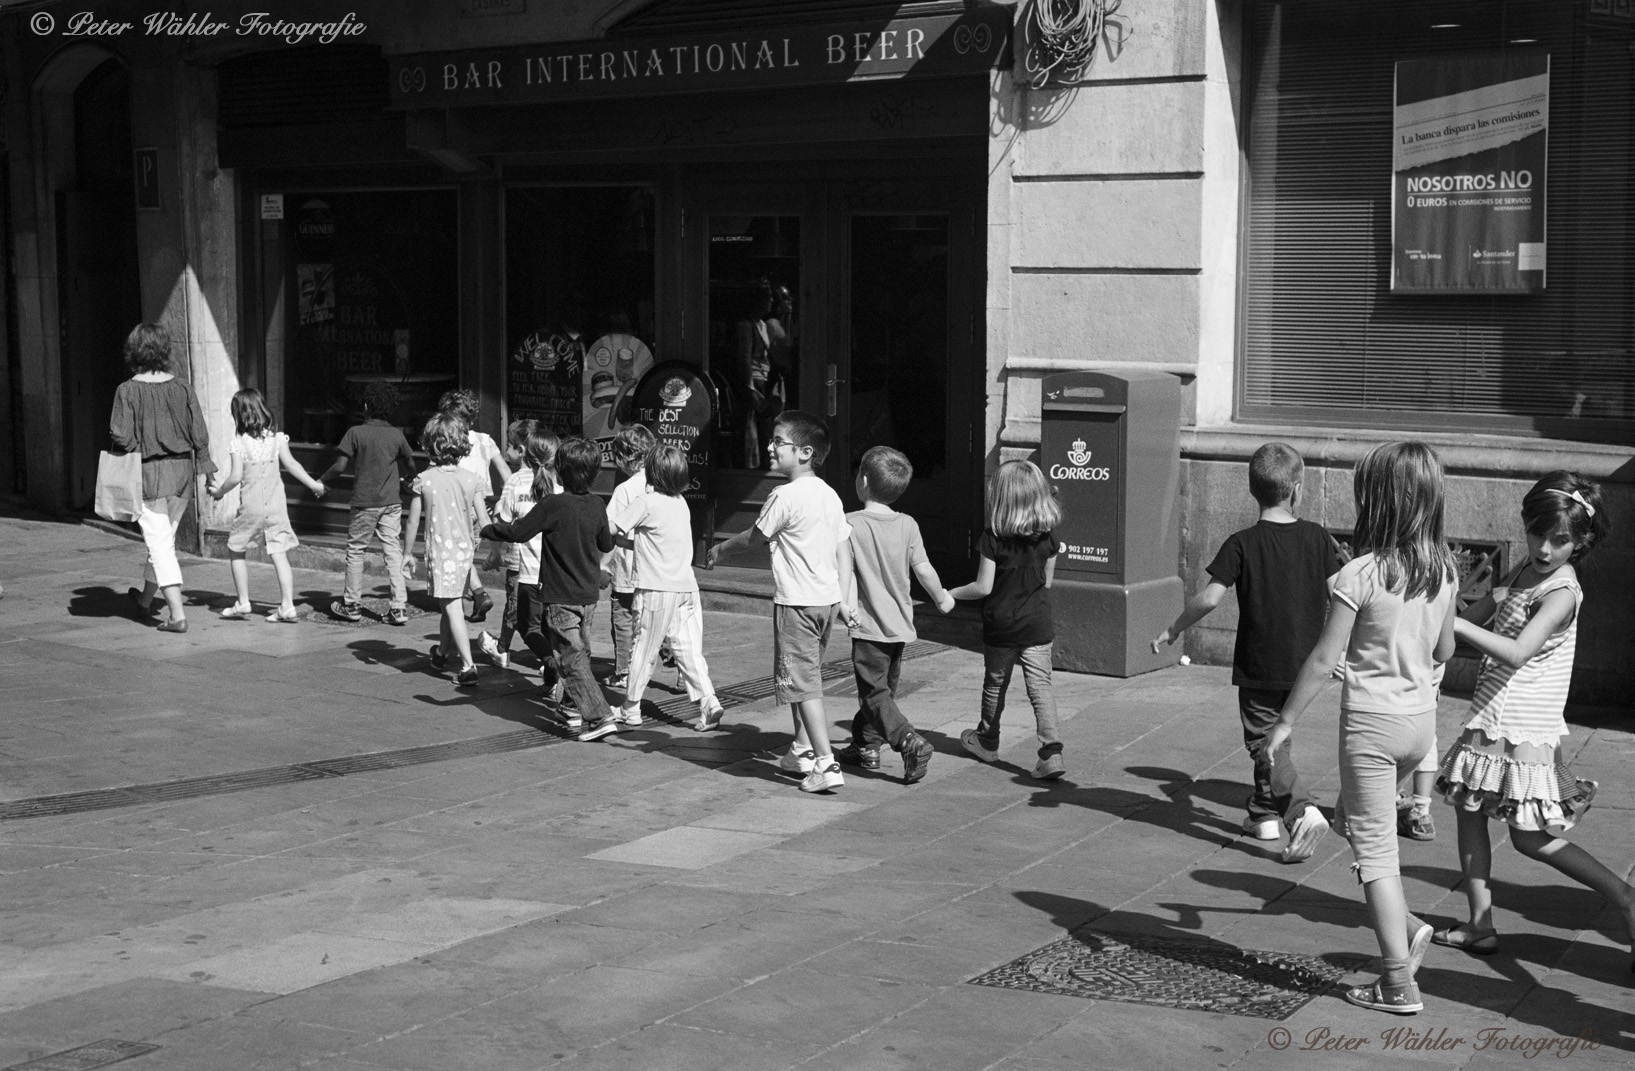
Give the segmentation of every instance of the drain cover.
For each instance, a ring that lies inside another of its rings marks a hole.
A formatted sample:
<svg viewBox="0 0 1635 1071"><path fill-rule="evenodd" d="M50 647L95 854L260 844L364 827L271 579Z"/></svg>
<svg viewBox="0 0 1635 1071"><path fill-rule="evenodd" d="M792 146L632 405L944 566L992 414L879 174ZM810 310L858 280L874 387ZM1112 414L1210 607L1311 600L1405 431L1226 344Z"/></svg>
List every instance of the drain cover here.
<svg viewBox="0 0 1635 1071"><path fill-rule="evenodd" d="M390 599L381 597L362 597L358 604L364 615L356 623L335 617L329 613L327 604L323 606L308 606L302 614L302 621L345 628L364 628L387 624L385 619L390 606ZM406 608L407 615L411 622L420 617L434 617L435 615L416 606L411 602Z"/></svg>
<svg viewBox="0 0 1635 1071"><path fill-rule="evenodd" d="M109 1039L104 1039L92 1043L9 1066L3 1071L87 1071L155 1051L161 1047L157 1045Z"/></svg>
<svg viewBox="0 0 1635 1071"><path fill-rule="evenodd" d="M1284 1021L1314 998L1329 991L1344 974L1367 960L1356 956L1354 965L1338 965L1314 957L1278 952L1247 950L1205 940L1191 941L1084 930L1055 941L1019 959L970 980L974 984L1102 1000L1145 1004Z"/></svg>

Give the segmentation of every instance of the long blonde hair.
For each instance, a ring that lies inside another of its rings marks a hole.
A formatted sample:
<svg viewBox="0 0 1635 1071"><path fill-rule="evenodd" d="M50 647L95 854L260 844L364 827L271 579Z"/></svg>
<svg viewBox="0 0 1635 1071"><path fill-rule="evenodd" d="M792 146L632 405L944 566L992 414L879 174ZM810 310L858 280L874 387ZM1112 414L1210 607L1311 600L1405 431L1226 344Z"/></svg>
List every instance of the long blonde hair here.
<svg viewBox="0 0 1635 1071"><path fill-rule="evenodd" d="M1359 461L1354 472L1354 491L1357 513L1353 547L1356 554L1372 553L1381 564L1387 589L1401 592L1404 598L1435 597L1444 582L1453 583L1458 572L1444 534L1443 466L1434 451L1422 442L1406 441L1378 445Z"/></svg>
<svg viewBox="0 0 1635 1071"><path fill-rule="evenodd" d="M990 481L986 518L986 528L998 537L1031 536L1049 531L1062 521L1062 513L1053 491L1041 470L1030 461L1016 460L1003 463Z"/></svg>

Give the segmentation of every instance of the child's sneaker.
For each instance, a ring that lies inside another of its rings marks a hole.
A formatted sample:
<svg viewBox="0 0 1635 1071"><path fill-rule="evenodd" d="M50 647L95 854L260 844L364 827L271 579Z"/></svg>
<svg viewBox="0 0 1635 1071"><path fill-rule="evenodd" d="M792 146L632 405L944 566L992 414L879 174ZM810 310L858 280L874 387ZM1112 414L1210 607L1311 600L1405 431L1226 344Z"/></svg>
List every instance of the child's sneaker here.
<svg viewBox="0 0 1635 1071"><path fill-rule="evenodd" d="M697 732L708 732L719 728L724 714L724 710L719 701L711 697L701 702L699 717L693 727Z"/></svg>
<svg viewBox="0 0 1635 1071"><path fill-rule="evenodd" d="M614 707L609 709L608 715L594 725L578 734L578 740L586 742L597 740L603 737L623 731L626 727L619 708Z"/></svg>
<svg viewBox="0 0 1635 1071"><path fill-rule="evenodd" d="M844 780L839 764L831 758L822 768L818 768L814 762L814 767L802 780L799 787L801 791L811 793L828 792L843 786Z"/></svg>
<svg viewBox="0 0 1635 1071"><path fill-rule="evenodd" d="M331 615L342 620L353 622L361 621L362 617L361 607L356 603L349 602L342 598L333 600L329 608Z"/></svg>
<svg viewBox="0 0 1635 1071"><path fill-rule="evenodd" d="M1246 818L1242 826L1243 831L1254 839L1262 841L1273 841L1281 839L1282 835L1281 823L1275 818L1258 819Z"/></svg>
<svg viewBox="0 0 1635 1071"><path fill-rule="evenodd" d="M1315 805L1308 804L1289 832L1289 839L1282 853L1281 860L1285 863L1298 863L1311 858L1317 844L1329 830L1329 824Z"/></svg>
<svg viewBox="0 0 1635 1071"><path fill-rule="evenodd" d="M466 615L466 620L473 623L479 623L485 621L487 616L493 605L492 597L484 590L479 590L473 597L472 601L473 605L471 613Z"/></svg>
<svg viewBox="0 0 1635 1071"><path fill-rule="evenodd" d="M667 646L663 646L660 652L660 664L665 668L673 670L677 668L677 661L673 649Z"/></svg>
<svg viewBox="0 0 1635 1071"><path fill-rule="evenodd" d="M935 753L933 746L917 734L911 732L903 738L900 750L903 764L903 778L905 785L915 784L926 776L931 759Z"/></svg>
<svg viewBox="0 0 1635 1071"><path fill-rule="evenodd" d="M980 740L975 729L970 729L961 733L960 742L966 751L984 762L991 763L998 759L997 749L988 747Z"/></svg>
<svg viewBox="0 0 1635 1071"><path fill-rule="evenodd" d="M388 624L394 626L406 626L409 621L409 616L406 609L401 607L389 609L385 619Z"/></svg>
<svg viewBox="0 0 1635 1071"><path fill-rule="evenodd" d="M1038 780L1055 780L1064 776L1066 772L1064 761L1060 751L1040 758L1033 771L1032 776Z"/></svg>
<svg viewBox="0 0 1635 1071"><path fill-rule="evenodd" d="M878 770L880 766L880 753L878 748L866 748L855 741L834 753L835 759L843 765L856 766L866 770Z"/></svg>
<svg viewBox="0 0 1635 1071"><path fill-rule="evenodd" d="M809 749L796 752L795 746L792 744L780 757L778 763L780 771L794 775L804 776L812 772L815 766L815 753Z"/></svg>
<svg viewBox="0 0 1635 1071"><path fill-rule="evenodd" d="M433 645L430 649L428 655L429 660L432 666L440 672L446 670L448 661L447 656L439 645Z"/></svg>
<svg viewBox="0 0 1635 1071"><path fill-rule="evenodd" d="M455 681L457 687L468 688L475 688L478 684L478 671L476 666L472 665L462 671L456 676Z"/></svg>
<svg viewBox="0 0 1635 1071"><path fill-rule="evenodd" d="M478 643L481 653L500 669L509 669L509 656L507 652L501 650L495 637L483 630L479 634Z"/></svg>
<svg viewBox="0 0 1635 1071"><path fill-rule="evenodd" d="M608 687L622 692L628 689L628 673L619 673L610 675L603 680L604 685Z"/></svg>

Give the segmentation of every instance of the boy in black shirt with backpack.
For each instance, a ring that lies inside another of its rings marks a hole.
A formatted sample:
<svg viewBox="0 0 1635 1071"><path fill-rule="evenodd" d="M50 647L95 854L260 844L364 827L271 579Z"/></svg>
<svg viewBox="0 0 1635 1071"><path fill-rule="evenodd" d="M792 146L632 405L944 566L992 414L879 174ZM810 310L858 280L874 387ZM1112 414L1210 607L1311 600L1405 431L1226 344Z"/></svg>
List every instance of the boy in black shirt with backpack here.
<svg viewBox="0 0 1635 1071"><path fill-rule="evenodd" d="M1217 607L1230 587L1237 588L1239 619L1234 655L1233 684L1239 688L1239 705L1245 744L1254 762L1254 790L1248 801L1244 831L1259 840L1279 840L1285 826L1289 837L1281 858L1287 863L1307 860L1329 826L1302 783L1286 746L1274 759L1262 747L1305 660L1323 630L1329 593L1327 580L1341 568L1333 540L1322 526L1295 517L1302 487L1303 461L1298 452L1281 442L1261 446L1250 459L1250 491L1261 507L1257 524L1229 536L1207 569L1212 580L1190 600L1180 616L1151 643L1155 653Z"/></svg>

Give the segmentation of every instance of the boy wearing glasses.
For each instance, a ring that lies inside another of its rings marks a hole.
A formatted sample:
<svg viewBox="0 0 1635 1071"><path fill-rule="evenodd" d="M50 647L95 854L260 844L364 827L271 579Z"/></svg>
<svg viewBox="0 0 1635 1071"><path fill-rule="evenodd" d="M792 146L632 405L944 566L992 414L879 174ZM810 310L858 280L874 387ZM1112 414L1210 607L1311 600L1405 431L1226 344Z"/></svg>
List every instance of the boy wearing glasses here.
<svg viewBox="0 0 1635 1071"><path fill-rule="evenodd" d="M805 792L828 792L844 785L844 778L831 750L823 708L821 667L838 605L842 600L841 578L852 571L848 526L839 496L813 471L825 460L829 447L827 424L820 418L793 409L779 414L766 447L770 470L788 479L769 496L754 526L710 548L708 560L712 567L722 554L757 538L770 545L775 586L774 625L774 680L778 702L790 704L796 739L778 763L782 771L803 776L800 787Z"/></svg>

